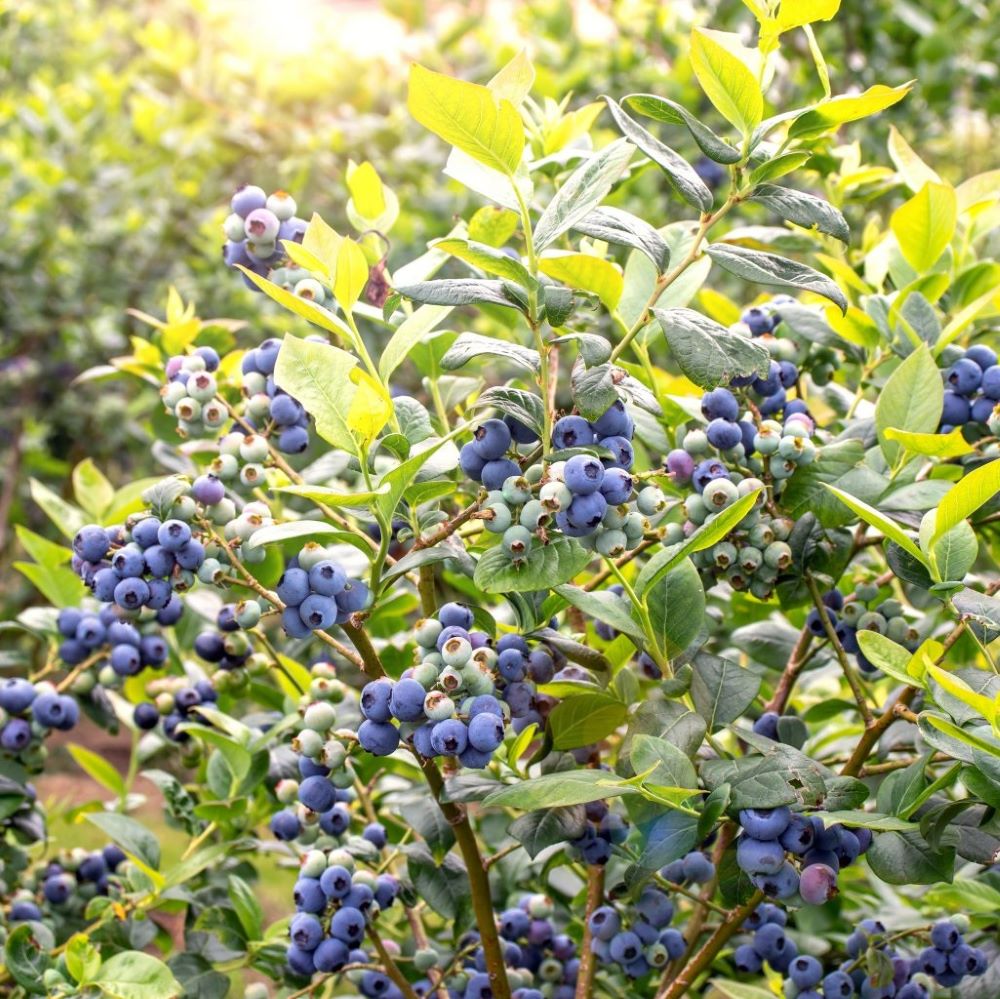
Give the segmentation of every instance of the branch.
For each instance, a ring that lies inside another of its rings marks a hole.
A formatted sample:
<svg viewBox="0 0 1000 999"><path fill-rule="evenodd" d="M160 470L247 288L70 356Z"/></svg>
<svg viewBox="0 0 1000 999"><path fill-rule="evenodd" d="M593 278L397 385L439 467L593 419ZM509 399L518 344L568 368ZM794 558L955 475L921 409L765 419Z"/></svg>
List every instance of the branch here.
<svg viewBox="0 0 1000 999"><path fill-rule="evenodd" d="M591 948L592 935L590 927L590 918L595 909L602 903L604 892L605 868L601 866L591 866L588 871L588 886L585 912L583 918L583 935L580 951L580 959L575 991L575 999L590 999L596 967L596 957Z"/></svg>

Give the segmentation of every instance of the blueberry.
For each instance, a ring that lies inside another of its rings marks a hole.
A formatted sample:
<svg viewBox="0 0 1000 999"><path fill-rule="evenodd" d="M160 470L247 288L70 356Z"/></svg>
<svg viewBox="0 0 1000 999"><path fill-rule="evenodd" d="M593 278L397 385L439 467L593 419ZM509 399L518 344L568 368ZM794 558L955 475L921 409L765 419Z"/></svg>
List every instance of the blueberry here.
<svg viewBox="0 0 1000 999"><path fill-rule="evenodd" d="M172 519L161 524L157 532L158 543L169 551L176 552L185 546L191 539L192 535L190 526L182 520Z"/></svg>
<svg viewBox="0 0 1000 999"><path fill-rule="evenodd" d="M199 540L192 538L175 553L176 562L181 569L195 571L201 566L205 559L205 550L203 545Z"/></svg>
<svg viewBox="0 0 1000 999"><path fill-rule="evenodd" d="M110 645L127 644L138 647L141 640L140 633L135 626L128 622L116 620L107 626L106 633L106 640Z"/></svg>
<svg viewBox="0 0 1000 999"><path fill-rule="evenodd" d="M488 419L474 428L471 446L482 459L487 462L503 458L510 447L512 442L512 436L509 427L500 419Z"/></svg>
<svg viewBox="0 0 1000 999"><path fill-rule="evenodd" d="M109 658L110 665L116 674L123 677L135 675L141 668L141 660L139 650L130 645L116 645L111 650Z"/></svg>
<svg viewBox="0 0 1000 999"><path fill-rule="evenodd" d="M27 709L37 697L37 691L33 684L23 678L9 678L0 682L0 708L11 714L19 714Z"/></svg>
<svg viewBox="0 0 1000 999"><path fill-rule="evenodd" d="M753 938L752 946L755 952L764 960L771 962L787 950L790 942L783 928L776 924L765 924L756 931Z"/></svg>
<svg viewBox="0 0 1000 999"><path fill-rule="evenodd" d="M706 432L709 441L712 445L720 450L729 450L742 442L742 431L737 423L718 418L711 421L708 426Z"/></svg>
<svg viewBox="0 0 1000 999"><path fill-rule="evenodd" d="M690 481L694 471L694 461L690 454L683 449L677 448L669 452L665 461L665 467L674 485L685 485Z"/></svg>
<svg viewBox="0 0 1000 999"><path fill-rule="evenodd" d="M276 592L279 598L289 607L297 607L310 595L310 585L308 572L300 568L295 567L286 569L276 585Z"/></svg>
<svg viewBox="0 0 1000 999"><path fill-rule="evenodd" d="M300 783L298 795L300 802L312 811L320 813L325 812L332 808L336 802L335 789L327 778L320 776L313 776L305 779Z"/></svg>
<svg viewBox="0 0 1000 999"><path fill-rule="evenodd" d="M695 467L692 477L692 484L698 493L702 492L707 484L715 479L728 477L728 469L719 459L705 459Z"/></svg>
<svg viewBox="0 0 1000 999"><path fill-rule="evenodd" d="M298 609L300 615L305 625L312 630L326 630L335 623L338 611L338 606L334 598L315 593L311 593L301 604Z"/></svg>
<svg viewBox="0 0 1000 999"><path fill-rule="evenodd" d="M391 701L393 694L393 685L390 680L384 678L367 683L363 689L360 702L361 713L364 717L378 723L387 723L392 715L391 706Z"/></svg>
<svg viewBox="0 0 1000 999"><path fill-rule="evenodd" d="M265 207L267 200L265 192L259 187L252 185L245 185L238 188L231 200L230 207L233 212L244 218L254 210Z"/></svg>
<svg viewBox="0 0 1000 999"><path fill-rule="evenodd" d="M505 481L513 476L519 476L521 471L520 467L515 461L505 458L487 461L481 470L481 482L489 490L498 490L502 488Z"/></svg>
<svg viewBox="0 0 1000 999"><path fill-rule="evenodd" d="M982 396L974 400L970 408L970 421L981 424L987 424L993 412L995 404L993 399Z"/></svg>
<svg viewBox="0 0 1000 999"><path fill-rule="evenodd" d="M823 999L851 999L855 994L854 982L846 972L838 970L827 975L822 979Z"/></svg>
<svg viewBox="0 0 1000 999"><path fill-rule="evenodd" d="M175 703L176 707L181 714L185 715L193 708L197 706L201 703L201 697L197 690L192 687L184 687L177 691L175 695Z"/></svg>
<svg viewBox="0 0 1000 999"><path fill-rule="evenodd" d="M599 438L620 436L630 439L634 432L634 423L625 406L624 402L619 399L601 416L590 424L595 437Z"/></svg>
<svg viewBox="0 0 1000 999"><path fill-rule="evenodd" d="M588 495L576 496L566 512L566 520L574 528L588 533L601 524L607 509L607 502L601 493L597 492Z"/></svg>
<svg viewBox="0 0 1000 999"><path fill-rule="evenodd" d="M618 932L610 941L610 953L612 958L620 964L624 965L636 960L642 953L642 943L636 933L627 930Z"/></svg>
<svg viewBox="0 0 1000 999"><path fill-rule="evenodd" d="M75 637L76 630L83 616L83 612L76 608L63 608L59 613L57 617L57 628L62 636L69 638Z"/></svg>
<svg viewBox="0 0 1000 999"><path fill-rule="evenodd" d="M539 434L518 420L511 416L507 415L503 419L511 434L513 441L520 444L528 444L533 443L539 440Z"/></svg>
<svg viewBox="0 0 1000 999"><path fill-rule="evenodd" d="M75 535L72 542L73 550L79 557L89 562L97 562L104 558L110 548L110 540L107 532L104 528L97 525L85 525Z"/></svg>
<svg viewBox="0 0 1000 999"><path fill-rule="evenodd" d="M444 755L457 755L463 752L468 744L468 730L465 724L459 719L447 719L436 724L431 733L431 744L437 754Z"/></svg>
<svg viewBox="0 0 1000 999"><path fill-rule="evenodd" d="M955 362L948 370L946 374L946 380L953 390L960 395L965 396L972 395L980 386L983 375L983 371L979 364L966 358L962 358Z"/></svg>
<svg viewBox="0 0 1000 999"><path fill-rule="evenodd" d="M79 880L90 882L97 882L101 878L107 874L107 865L102 853L91 853L81 863L77 871L77 876Z"/></svg>
<svg viewBox="0 0 1000 999"><path fill-rule="evenodd" d="M681 870L684 881L700 884L707 883L715 876L715 866L706 855L699 851L692 851L683 858Z"/></svg>
<svg viewBox="0 0 1000 999"><path fill-rule="evenodd" d="M752 336L757 337L771 332L774 326L773 320L769 312L759 307L751 307L744 311L739 320L748 327Z"/></svg>
<svg viewBox="0 0 1000 999"><path fill-rule="evenodd" d="M30 745L32 736L30 724L26 720L19 718L13 718L7 722L0 731L0 745L5 750L16 753L25 749Z"/></svg>
<svg viewBox="0 0 1000 999"><path fill-rule="evenodd" d="M366 720L358 727L358 738L361 745L364 749L376 756L388 756L397 749L400 739L399 732L396 727L388 723Z"/></svg>
<svg viewBox="0 0 1000 999"><path fill-rule="evenodd" d="M144 550L144 558L146 569L151 576L162 579L169 577L173 571L176 561L175 554L159 544L155 544Z"/></svg>
<svg viewBox="0 0 1000 999"><path fill-rule="evenodd" d="M159 721L160 715L155 705L149 702L141 702L134 707L133 714L133 720L137 727L142 730L150 730L156 727Z"/></svg>
<svg viewBox="0 0 1000 999"><path fill-rule="evenodd" d="M132 543L121 547L112 557L111 564L118 577L122 579L130 577L142 576L145 568L145 562L142 548L136 544Z"/></svg>
<svg viewBox="0 0 1000 999"><path fill-rule="evenodd" d="M737 846L737 862L741 869L751 874L776 874L784 862L785 852L776 839L760 840L743 834L739 839Z"/></svg>
<svg viewBox="0 0 1000 999"><path fill-rule="evenodd" d="M962 425L969 421L971 414L970 405L967 399L957 393L947 389L943 395L943 405L941 419L942 425L957 426Z"/></svg>
<svg viewBox="0 0 1000 999"><path fill-rule="evenodd" d="M310 913L300 912L292 918L289 928L289 936L295 946L303 951L314 951L323 940L323 928L316 916Z"/></svg>
<svg viewBox="0 0 1000 999"><path fill-rule="evenodd" d="M762 968L763 960L751 944L742 944L735 949L732 958L734 968L739 972L745 974L757 974Z"/></svg>
<svg viewBox="0 0 1000 999"><path fill-rule="evenodd" d="M795 894L799 886L799 874L793 866L786 861L777 873L756 875L751 877L752 883L770 897L785 899Z"/></svg>
<svg viewBox="0 0 1000 999"><path fill-rule="evenodd" d="M653 926L659 928L666 926L672 919L674 912L674 906L668 895L657 887L647 886L642 892L636 904L636 911Z"/></svg>
<svg viewBox="0 0 1000 999"><path fill-rule="evenodd" d="M752 728L755 733L775 741L778 741L778 724L779 716L777 712L771 711L767 711L754 721Z"/></svg>
<svg viewBox="0 0 1000 999"><path fill-rule="evenodd" d="M768 374L766 378L756 377L752 384L753 389L759 396L767 398L773 396L778 393L781 388L781 371L779 363L773 360L770 363Z"/></svg>
<svg viewBox="0 0 1000 999"><path fill-rule="evenodd" d="M504 725L502 719L491 713L481 713L470 720L467 734L468 742L473 748L482 752L492 754L502 743L504 736Z"/></svg>
<svg viewBox="0 0 1000 999"><path fill-rule="evenodd" d="M566 462L564 473L564 480L567 487L576 495L588 495L599 490L604 478L605 470L601 461L594 457L587 455L575 455Z"/></svg>
<svg viewBox="0 0 1000 999"><path fill-rule="evenodd" d="M566 416L558 420L553 427L552 434L552 443L555 448L560 449L589 446L595 444L595 434L590 424L582 416Z"/></svg>
<svg viewBox="0 0 1000 999"><path fill-rule="evenodd" d="M611 451L611 457L602 459L606 467L614 467L626 470L630 469L634 462L634 450L630 441L622 436L603 437L597 442L599 446Z"/></svg>
<svg viewBox="0 0 1000 999"><path fill-rule="evenodd" d="M933 925L930 934L932 944L940 950L951 950L961 942L962 936L955 924L948 920L940 920Z"/></svg>
<svg viewBox="0 0 1000 999"><path fill-rule="evenodd" d="M760 414L765 417L769 417L781 411L786 404L786 393L784 388L778 387L777 391L762 399L758 407Z"/></svg>
<svg viewBox="0 0 1000 999"><path fill-rule="evenodd" d="M40 909L33 902L25 901L18 901L11 904L9 916L10 920L19 922L28 921L39 921L42 917Z"/></svg>
<svg viewBox="0 0 1000 999"><path fill-rule="evenodd" d="M761 839L774 839L780 836L791 820L791 812L787 807L782 806L774 809L742 809L739 813L739 822L748 835Z"/></svg>
<svg viewBox="0 0 1000 999"><path fill-rule="evenodd" d="M393 716L402 722L412 722L420 720L424 715L423 706L426 692L423 686L414 679L408 678L398 681L392 688L389 705Z"/></svg>
<svg viewBox="0 0 1000 999"><path fill-rule="evenodd" d="M43 693L36 698L32 705L33 718L43 726L65 731L73 728L79 719L79 709L75 700L71 697L54 693Z"/></svg>
<svg viewBox="0 0 1000 999"><path fill-rule="evenodd" d="M138 522L131 530L132 540L145 549L158 544L158 532L162 522L157 517L146 517Z"/></svg>
<svg viewBox="0 0 1000 999"><path fill-rule="evenodd" d="M471 443L465 445L460 449L459 456L459 464L462 470L467 476L475 481L481 481L483 469L487 462L481 457L476 449L475 449Z"/></svg>
<svg viewBox="0 0 1000 999"><path fill-rule="evenodd" d="M812 823L801 815L793 814L786 829L780 835L779 840L783 848L797 855L805 854L813 845L815 838L815 832Z"/></svg>
<svg viewBox="0 0 1000 999"><path fill-rule="evenodd" d="M823 974L822 964L815 958L809 955L800 955L793 960L789 966L788 974L793 983L800 989L811 989L820 982Z"/></svg>
<svg viewBox="0 0 1000 999"><path fill-rule="evenodd" d="M320 884L327 897L333 899L340 899L347 895L352 886L352 878L350 872L344 867L340 865L334 865L327 868L320 876Z"/></svg>
<svg viewBox="0 0 1000 999"><path fill-rule="evenodd" d="M330 922L330 935L349 944L358 944L363 938L366 924L364 914L354 907L344 906L335 913Z"/></svg>
<svg viewBox="0 0 1000 999"><path fill-rule="evenodd" d="M198 502L208 506L212 506L220 502L225 496L225 487L221 480L214 475L206 474L196 478L192 486L192 496Z"/></svg>
<svg viewBox="0 0 1000 999"><path fill-rule="evenodd" d="M982 395L993 401L1000 400L1000 365L996 364L984 369L981 385Z"/></svg>
<svg viewBox="0 0 1000 999"><path fill-rule="evenodd" d="M335 972L349 962L350 950L346 943L333 937L327 937L318 946L312 954L316 970L323 973Z"/></svg>
<svg viewBox="0 0 1000 999"><path fill-rule="evenodd" d="M597 908L592 912L588 924L593 937L600 940L609 941L619 932L621 924L620 918L617 912L612 906L605 905Z"/></svg>
<svg viewBox="0 0 1000 999"><path fill-rule="evenodd" d="M42 887L43 895L50 904L60 905L66 902L75 888L75 881L72 876L60 873L51 875L44 880Z"/></svg>
<svg viewBox="0 0 1000 999"><path fill-rule="evenodd" d="M341 803L326 812L321 813L319 825L324 833L334 836L340 836L350 827L351 814Z"/></svg>

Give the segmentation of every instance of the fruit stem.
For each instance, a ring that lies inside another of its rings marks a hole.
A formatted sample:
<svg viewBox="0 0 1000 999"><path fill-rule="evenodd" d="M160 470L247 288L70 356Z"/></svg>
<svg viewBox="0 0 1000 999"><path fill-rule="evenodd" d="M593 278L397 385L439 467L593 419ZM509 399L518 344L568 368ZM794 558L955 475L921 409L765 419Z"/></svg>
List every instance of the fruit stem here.
<svg viewBox="0 0 1000 999"><path fill-rule="evenodd" d="M589 999L592 990L594 973L596 969L595 955L591 948L592 934L590 926L590 918L595 909L602 903L604 892L605 867L595 865L588 868L588 885L585 912L583 918L583 936L581 944L581 953L575 992L575 999Z"/></svg>

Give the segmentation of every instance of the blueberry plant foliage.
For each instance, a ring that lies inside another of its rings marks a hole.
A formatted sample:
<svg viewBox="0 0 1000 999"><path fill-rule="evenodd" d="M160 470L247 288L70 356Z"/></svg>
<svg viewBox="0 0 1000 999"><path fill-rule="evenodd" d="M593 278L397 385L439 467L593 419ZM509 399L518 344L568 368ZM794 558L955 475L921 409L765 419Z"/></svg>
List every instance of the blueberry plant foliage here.
<svg viewBox="0 0 1000 999"><path fill-rule="evenodd" d="M223 222L227 273L296 317L280 339L198 316L176 293L114 369L160 387L153 455L174 474L114 486L90 460L74 469L74 504L42 489L34 495L70 546L19 530L30 559L17 566L49 602L6 626L33 667L0 683L0 801L5 995L146 997L246 995L557 999L620 995L903 999L1000 994L1000 678L997 673L1000 372L990 322L998 307L1000 266L988 257L999 215L994 175L949 185L895 132L888 141L895 170L865 163L839 130L905 98L908 86L834 96L811 23L832 17L837 4L747 4L759 20L758 47L703 27L690 36L690 64L714 111L704 117L653 93L601 98L616 139L593 141L595 115L532 100L533 66L520 54L484 87L413 66L408 103L412 116L451 147L444 172L485 202L469 219L448 218L417 260L394 261L388 250L400 203L369 161L350 165L346 213L357 236L342 235L283 192L241 186ZM128 774L76 742L72 757L111 797L78 813L108 839L99 852L50 843L31 779L44 770L50 732L74 730L83 717L134 737ZM789 111L776 104L784 36L803 33L828 97ZM140 768L188 843L176 861L132 811ZM297 872L282 915L265 914L254 885L275 862ZM633 176L656 172L663 195L639 214L619 206ZM179 939L157 920L180 915ZM808 170L814 193L792 184Z"/></svg>

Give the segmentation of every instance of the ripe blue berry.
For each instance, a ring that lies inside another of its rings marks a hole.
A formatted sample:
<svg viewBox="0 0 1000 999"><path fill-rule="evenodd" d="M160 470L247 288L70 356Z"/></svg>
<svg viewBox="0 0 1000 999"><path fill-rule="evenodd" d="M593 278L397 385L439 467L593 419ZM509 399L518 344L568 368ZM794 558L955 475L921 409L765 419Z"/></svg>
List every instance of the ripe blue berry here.
<svg viewBox="0 0 1000 999"><path fill-rule="evenodd" d="M233 212L244 218L253 211L266 206L267 196L261 188L254 185L244 185L237 189L230 202L230 207Z"/></svg>
<svg viewBox="0 0 1000 999"><path fill-rule="evenodd" d="M739 417L739 405L734 395L728 388L718 387L703 395L701 402L701 411L706 420L712 421L718 419L734 423Z"/></svg>
<svg viewBox="0 0 1000 999"><path fill-rule="evenodd" d="M191 539L191 527L182 520L172 519L161 524L157 532L157 539L160 545L169 551L176 552L185 546Z"/></svg>
<svg viewBox="0 0 1000 999"><path fill-rule="evenodd" d="M335 913L330 922L330 935L349 944L357 944L362 940L365 930L365 917L361 911L351 906L344 906Z"/></svg>
<svg viewBox="0 0 1000 999"><path fill-rule="evenodd" d="M24 678L8 678L0 682L0 708L11 714L19 714L27 709L37 697L37 691L34 685Z"/></svg>
<svg viewBox="0 0 1000 999"><path fill-rule="evenodd" d="M591 446L595 441L595 436L590 424L582 416L567 416L559 419L553 427L552 434L552 443L555 448L560 449Z"/></svg>
<svg viewBox="0 0 1000 999"><path fill-rule="evenodd" d="M774 325L771 315L761 307L751 307L744 311L739 320L748 327L752 336L758 337L771 332Z"/></svg>
<svg viewBox="0 0 1000 999"><path fill-rule="evenodd" d="M325 630L333 625L337 617L337 604L333 598L313 593L304 599L298 609L303 622L312 630Z"/></svg>
<svg viewBox="0 0 1000 999"><path fill-rule="evenodd" d="M366 720L358 727L358 738L362 748L376 756L388 756L398 748L400 738L398 729L389 723Z"/></svg>
<svg viewBox="0 0 1000 999"><path fill-rule="evenodd" d="M791 962L788 971L789 976L793 983L800 989L811 989L820 982L823 974L822 964L815 958L810 955L800 955Z"/></svg>
<svg viewBox="0 0 1000 999"><path fill-rule="evenodd" d="M508 478L520 475L520 467L515 461L505 458L498 459L487 461L483 466L481 472L481 482L489 490L500 490Z"/></svg>
<svg viewBox="0 0 1000 999"><path fill-rule="evenodd" d="M473 432L472 448L481 458L488 462L502 458L511 446L512 440L511 432L502 419L488 419L476 427Z"/></svg>
<svg viewBox="0 0 1000 999"><path fill-rule="evenodd" d="M619 399L600 417L590 424L594 434L597 438L621 436L630 439L634 431L634 423L623 402Z"/></svg>
<svg viewBox="0 0 1000 999"><path fill-rule="evenodd" d="M627 438L620 436L603 437L597 442L599 446L611 451L611 457L602 459L606 467L615 467L627 470L631 468L634 462L634 450L632 444Z"/></svg>
<svg viewBox="0 0 1000 999"><path fill-rule="evenodd" d="M304 779L299 786L299 801L312 811L321 813L327 811L333 807L336 801L335 788L325 776L314 776Z"/></svg>
<svg viewBox="0 0 1000 999"><path fill-rule="evenodd" d="M41 693L32 704L32 714L36 721L45 727L65 731L73 728L79 719L79 709L75 700L71 697L54 693Z"/></svg>
<svg viewBox="0 0 1000 999"><path fill-rule="evenodd" d="M776 874L784 862L785 854L783 849L777 840L760 840L743 834L739 840L737 846L737 863L745 871L751 874Z"/></svg>
<svg viewBox="0 0 1000 999"><path fill-rule="evenodd" d="M946 390L943 395L943 405L941 417L941 425L960 426L969 421L971 414L970 406L968 400L954 391Z"/></svg>
<svg viewBox="0 0 1000 999"><path fill-rule="evenodd" d="M309 575L302 569L295 567L286 569L276 585L276 593L283 602L290 607L298 607L310 593Z"/></svg>
<svg viewBox="0 0 1000 999"><path fill-rule="evenodd" d="M684 857L681 864L682 880L698 884L705 884L715 876L715 866L707 856L699 851L693 851Z"/></svg>
<svg viewBox="0 0 1000 999"><path fill-rule="evenodd" d="M481 752L492 754L503 741L504 733L504 727L502 719L491 713L481 713L471 719L469 723L467 736L469 744L475 749Z"/></svg>
<svg viewBox="0 0 1000 999"><path fill-rule="evenodd" d="M133 713L133 719L137 727L147 731L155 728L159 721L160 715L155 705L149 702L141 702L135 706Z"/></svg>
<svg viewBox="0 0 1000 999"><path fill-rule="evenodd" d="M605 473L604 467L600 460L588 455L574 455L566 463L564 471L564 480L567 487L576 495L587 495L595 492L601 487Z"/></svg>
<svg viewBox="0 0 1000 999"><path fill-rule="evenodd" d="M933 925L930 933L932 945L941 950L951 950L961 942L962 936L956 926L950 920L940 920Z"/></svg>
<svg viewBox="0 0 1000 999"><path fill-rule="evenodd" d="M980 386L983 375L983 371L979 364L967 358L962 358L954 363L946 374L946 380L953 391L963 396L968 396L974 393Z"/></svg>
<svg viewBox="0 0 1000 999"><path fill-rule="evenodd" d="M589 533L601 523L607 510L607 502L601 493L597 492L586 495L577 495L566 512L566 519L572 527Z"/></svg>
<svg viewBox="0 0 1000 999"><path fill-rule="evenodd" d="M0 747L7 751L16 753L25 749L30 745L32 737L30 724L26 720L19 718L13 718L7 722L0 731Z"/></svg>
<svg viewBox="0 0 1000 999"><path fill-rule="evenodd" d="M72 544L74 552L81 558L90 562L97 562L104 558L110 546L110 540L107 532L104 528L97 525L88 525L81 528L74 537Z"/></svg>
<svg viewBox="0 0 1000 999"><path fill-rule="evenodd" d="M447 719L436 724L431 733L431 744L437 754L444 755L457 755L463 752L468 744L468 730L465 724L458 719Z"/></svg>
<svg viewBox="0 0 1000 999"><path fill-rule="evenodd" d="M390 707L392 715L399 720L405 722L412 722L421 719L424 713L423 708L426 692L423 686L414 679L407 678L399 681L393 686L390 697Z"/></svg>

